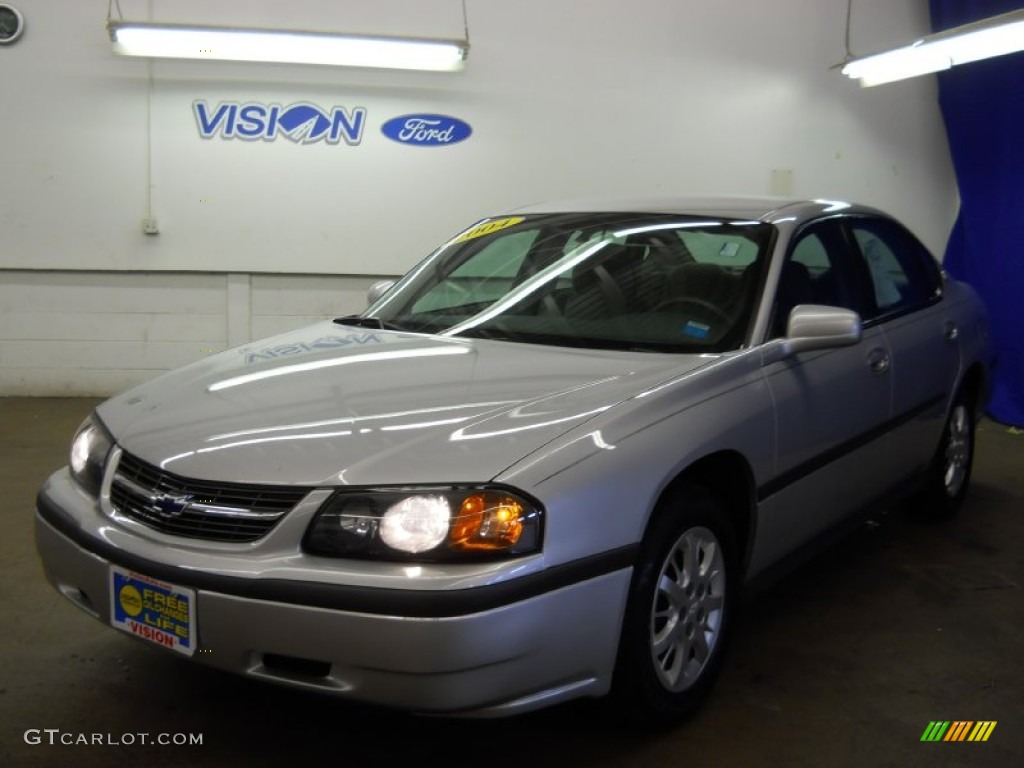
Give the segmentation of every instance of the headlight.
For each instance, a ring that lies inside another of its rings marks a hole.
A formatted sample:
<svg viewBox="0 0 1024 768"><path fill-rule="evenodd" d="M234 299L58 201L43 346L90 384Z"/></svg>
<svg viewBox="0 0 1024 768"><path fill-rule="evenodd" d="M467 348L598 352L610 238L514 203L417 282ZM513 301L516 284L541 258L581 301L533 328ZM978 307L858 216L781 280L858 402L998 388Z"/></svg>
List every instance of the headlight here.
<svg viewBox="0 0 1024 768"><path fill-rule="evenodd" d="M481 488L405 488L401 489L339 490L326 502L309 527L303 542L304 551L326 556L443 561L517 556L540 551L543 515L540 505L513 491L498 487Z"/></svg>
<svg viewBox="0 0 1024 768"><path fill-rule="evenodd" d="M90 417L80 426L72 442L69 461L71 474L81 486L92 494L98 496L101 488L106 459L113 444L112 439L94 417Z"/></svg>

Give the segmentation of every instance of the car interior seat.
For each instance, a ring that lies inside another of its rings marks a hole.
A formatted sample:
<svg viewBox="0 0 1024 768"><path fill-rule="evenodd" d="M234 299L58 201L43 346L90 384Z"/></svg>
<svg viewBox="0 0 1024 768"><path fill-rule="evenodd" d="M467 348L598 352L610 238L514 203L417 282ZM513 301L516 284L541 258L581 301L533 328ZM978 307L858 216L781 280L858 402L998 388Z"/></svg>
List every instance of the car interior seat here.
<svg viewBox="0 0 1024 768"><path fill-rule="evenodd" d="M644 311L650 307L657 293L661 288L658 276L645 266L646 247L620 244L607 246L598 256L577 266L572 275L573 294L566 303L565 314L570 317L581 319L592 319L611 316L615 317Z"/></svg>
<svg viewBox="0 0 1024 768"><path fill-rule="evenodd" d="M789 317L793 308L799 305L815 303L815 294L814 285L808 267L802 263L790 260L784 265L780 278L776 296L776 304L772 326L772 337L785 336Z"/></svg>

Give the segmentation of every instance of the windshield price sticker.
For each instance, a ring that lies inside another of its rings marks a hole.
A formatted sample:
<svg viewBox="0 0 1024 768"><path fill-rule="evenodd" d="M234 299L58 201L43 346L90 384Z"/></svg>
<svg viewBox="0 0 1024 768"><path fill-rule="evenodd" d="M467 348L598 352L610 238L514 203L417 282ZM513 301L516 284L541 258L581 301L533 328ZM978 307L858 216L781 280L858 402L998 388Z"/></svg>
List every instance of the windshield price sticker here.
<svg viewBox="0 0 1024 768"><path fill-rule="evenodd" d="M499 231L506 229L524 221L524 217L510 217L498 219L488 220L476 225L455 239L454 243L463 242L472 239L492 234Z"/></svg>
<svg viewBox="0 0 1024 768"><path fill-rule="evenodd" d="M112 565L110 572L111 600L111 623L114 627L161 646L189 656L194 655L196 643L195 622L195 591L156 580Z"/></svg>

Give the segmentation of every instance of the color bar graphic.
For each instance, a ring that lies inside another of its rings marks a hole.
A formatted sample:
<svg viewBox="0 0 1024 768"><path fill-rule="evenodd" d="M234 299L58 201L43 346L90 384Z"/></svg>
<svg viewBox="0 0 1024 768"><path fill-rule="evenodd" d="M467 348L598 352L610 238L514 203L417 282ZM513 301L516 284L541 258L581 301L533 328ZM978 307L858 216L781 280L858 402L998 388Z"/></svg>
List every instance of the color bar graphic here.
<svg viewBox="0 0 1024 768"><path fill-rule="evenodd" d="M954 721L952 724L943 741L963 741L973 723L972 721Z"/></svg>
<svg viewBox="0 0 1024 768"><path fill-rule="evenodd" d="M979 721L968 737L968 741L987 741L998 721Z"/></svg>
<svg viewBox="0 0 1024 768"><path fill-rule="evenodd" d="M949 721L930 721L921 738L921 741L940 741L950 725Z"/></svg>
<svg viewBox="0 0 1024 768"><path fill-rule="evenodd" d="M951 742L976 741L988 741L998 721L930 721L921 737L922 742L936 742L940 741Z"/></svg>

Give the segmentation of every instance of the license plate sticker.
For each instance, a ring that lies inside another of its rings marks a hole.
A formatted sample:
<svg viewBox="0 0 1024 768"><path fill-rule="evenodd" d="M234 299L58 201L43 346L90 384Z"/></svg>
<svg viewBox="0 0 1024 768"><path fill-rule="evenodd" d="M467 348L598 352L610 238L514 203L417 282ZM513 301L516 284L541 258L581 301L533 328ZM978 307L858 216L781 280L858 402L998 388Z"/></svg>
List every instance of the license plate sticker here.
<svg viewBox="0 0 1024 768"><path fill-rule="evenodd" d="M112 566L110 570L111 618L112 626L158 645L189 656L193 655L196 645L195 590L163 582L141 574Z"/></svg>

